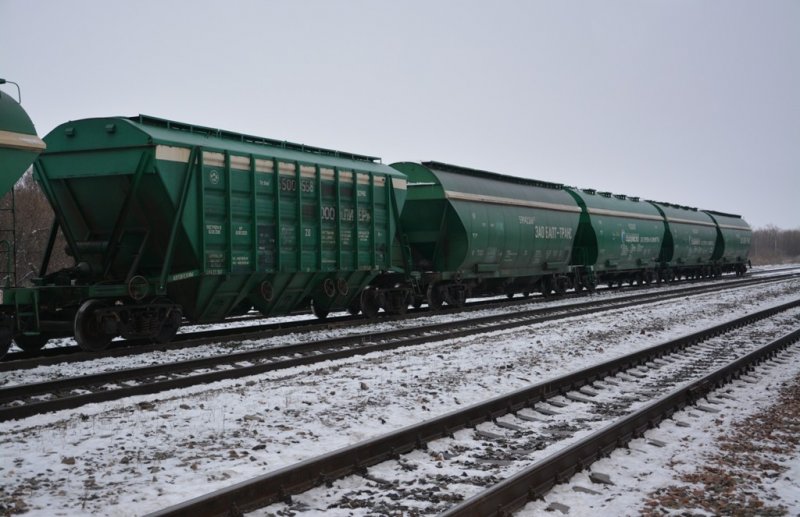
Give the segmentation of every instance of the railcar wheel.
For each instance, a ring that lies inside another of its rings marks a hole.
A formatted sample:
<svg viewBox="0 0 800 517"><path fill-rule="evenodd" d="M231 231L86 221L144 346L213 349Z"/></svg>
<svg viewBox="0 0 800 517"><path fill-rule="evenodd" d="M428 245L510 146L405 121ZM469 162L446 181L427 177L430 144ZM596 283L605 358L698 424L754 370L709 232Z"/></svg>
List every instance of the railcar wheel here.
<svg viewBox="0 0 800 517"><path fill-rule="evenodd" d="M422 305L424 302L424 298L420 296L415 296L413 300L413 301L412 305L414 309L419 309Z"/></svg>
<svg viewBox="0 0 800 517"><path fill-rule="evenodd" d="M548 278L542 278L540 282L540 290L543 297L549 297L552 292L552 281Z"/></svg>
<svg viewBox="0 0 800 517"><path fill-rule="evenodd" d="M428 305L431 310L437 310L441 309L444 301L442 294L440 290L437 286L431 285L427 291L427 295Z"/></svg>
<svg viewBox="0 0 800 517"><path fill-rule="evenodd" d="M312 312L318 319L322 320L326 319L329 313L329 310L321 307L316 301L317 300L312 299L311 304L311 308Z"/></svg>
<svg viewBox="0 0 800 517"><path fill-rule="evenodd" d="M347 308L348 313L353 316L357 316L361 311L360 296L355 296Z"/></svg>
<svg viewBox="0 0 800 517"><path fill-rule="evenodd" d="M457 286L453 286L445 292L445 301L448 305L453 307L460 308L465 305L467 296L466 291L463 287Z"/></svg>
<svg viewBox="0 0 800 517"><path fill-rule="evenodd" d="M563 296L566 292L568 288L568 283L566 278L557 278L555 284L555 294L558 296Z"/></svg>
<svg viewBox="0 0 800 517"><path fill-rule="evenodd" d="M41 350L49 340L46 336L40 334L38 335L29 335L19 334L14 337L14 341L23 351L32 353Z"/></svg>
<svg viewBox="0 0 800 517"><path fill-rule="evenodd" d="M407 311L410 300L410 295L406 292L393 292L389 297L388 303L389 307L387 312L393 315L405 315Z"/></svg>
<svg viewBox="0 0 800 517"><path fill-rule="evenodd" d="M96 318L95 312L106 305L98 300L88 300L81 305L76 314L74 322L74 332L75 338L79 346L84 350L91 352L99 352L107 348L113 337L109 334L103 331L100 321Z"/></svg>
<svg viewBox="0 0 800 517"><path fill-rule="evenodd" d="M7 353L12 343L13 333L9 328L5 327L0 327L0 358L4 357Z"/></svg>
<svg viewBox="0 0 800 517"><path fill-rule="evenodd" d="M176 335L182 323L182 311L173 308L169 313L163 322L160 330L154 339L157 343L162 344L169 343Z"/></svg>
<svg viewBox="0 0 800 517"><path fill-rule="evenodd" d="M360 303L364 315L371 319L377 319L380 308L378 301L378 294L376 289L372 288L368 288L362 291Z"/></svg>

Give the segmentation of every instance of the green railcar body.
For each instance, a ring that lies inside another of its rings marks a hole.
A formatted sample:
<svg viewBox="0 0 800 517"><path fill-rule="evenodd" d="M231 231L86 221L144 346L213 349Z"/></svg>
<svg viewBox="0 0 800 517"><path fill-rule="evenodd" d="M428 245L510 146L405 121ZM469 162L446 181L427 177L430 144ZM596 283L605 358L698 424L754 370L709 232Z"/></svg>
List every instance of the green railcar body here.
<svg viewBox="0 0 800 517"><path fill-rule="evenodd" d="M567 190L576 200L583 210L572 260L573 265L580 265L592 267L596 275L602 276L622 271L651 270L657 267L665 232L664 218L654 206L637 198L601 193L587 189L583 190L568 188Z"/></svg>
<svg viewBox="0 0 800 517"><path fill-rule="evenodd" d="M9 290L4 303L28 306L27 312L35 313L35 324L25 323L26 332L70 329L61 322L44 320L71 317L79 305L89 298L134 305L167 299L181 308L183 315L196 322L214 322L251 305L266 315L284 314L311 305L319 316L334 308L346 308L378 273L391 268L395 222L405 200L405 179L401 174L372 157L322 149L143 116L78 120L58 126L45 139L49 148L36 163L37 178L52 206L77 266L69 273L44 275L35 288Z"/></svg>
<svg viewBox="0 0 800 517"><path fill-rule="evenodd" d="M749 225L741 216L713 211L705 211L714 221L718 227L717 240L713 260L725 267L738 264L744 264L748 262L752 235L752 231Z"/></svg>
<svg viewBox="0 0 800 517"><path fill-rule="evenodd" d="M25 172L36 158L45 148L45 144L37 135L33 124L29 116L16 100L4 92L0 91L0 197L8 192Z"/></svg>
<svg viewBox="0 0 800 517"><path fill-rule="evenodd" d="M665 243L660 261L665 267L680 268L686 268L706 266L711 264L713 259L717 240L717 226L711 216L704 212L696 209L672 204L657 202L649 202L654 206L664 215L666 226Z"/></svg>
<svg viewBox="0 0 800 517"><path fill-rule="evenodd" d="M415 266L422 271L435 272L443 281L452 279L488 281L492 279L535 278L540 276L566 273L581 211L574 199L563 189L562 185L514 177L435 162L412 163L402 162L391 165L408 177L408 193L401 220L401 226L410 247Z"/></svg>

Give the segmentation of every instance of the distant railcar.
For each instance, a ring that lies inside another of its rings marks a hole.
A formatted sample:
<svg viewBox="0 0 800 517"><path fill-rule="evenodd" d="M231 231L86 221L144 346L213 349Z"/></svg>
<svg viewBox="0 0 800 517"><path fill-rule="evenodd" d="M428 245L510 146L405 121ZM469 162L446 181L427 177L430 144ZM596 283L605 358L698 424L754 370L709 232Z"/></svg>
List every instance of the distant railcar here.
<svg viewBox="0 0 800 517"><path fill-rule="evenodd" d="M715 272L720 273L734 272L738 276L744 275L748 267L752 232L750 227L744 219L738 215L712 211L705 211L712 218L717 226L717 238L714 253L712 259L715 268Z"/></svg>
<svg viewBox="0 0 800 517"><path fill-rule="evenodd" d="M677 277L683 277L692 278L704 276L710 276L713 272L715 249L717 245L717 226L712 217L707 213L697 209L663 202L651 202L664 216L667 230L659 262L663 271L663 276L670 280Z"/></svg>
<svg viewBox="0 0 800 517"><path fill-rule="evenodd" d="M408 177L408 195L399 227L410 250L414 270L418 272L429 305L438 306L443 302L460 306L467 295L528 293L537 290L548 294L554 290L563 290L571 286L569 260L582 211L570 194L559 184L520 178L430 161L421 163L402 162L391 165Z"/></svg>
<svg viewBox="0 0 800 517"><path fill-rule="evenodd" d="M626 282L648 283L658 279L659 267L659 258L664 240L665 229L664 218L654 206L637 198L586 189L568 188L568 192L575 198L582 210L580 223L571 262L573 266L587 271L582 275L588 278L584 283L593 287L596 283L619 284Z"/></svg>

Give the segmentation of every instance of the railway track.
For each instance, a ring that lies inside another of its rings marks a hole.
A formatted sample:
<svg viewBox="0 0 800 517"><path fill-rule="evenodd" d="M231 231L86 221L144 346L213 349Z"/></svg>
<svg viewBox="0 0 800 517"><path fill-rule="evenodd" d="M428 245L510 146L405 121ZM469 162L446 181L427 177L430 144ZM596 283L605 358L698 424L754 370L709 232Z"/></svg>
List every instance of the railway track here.
<svg viewBox="0 0 800 517"><path fill-rule="evenodd" d="M182 361L11 386L0 389L0 421L23 418L36 414L74 408L90 403L103 402L229 379L235 379L277 370L411 346L430 342L510 329L565 318L582 316L683 297L690 293L684 288L666 293L644 293L618 298L597 300L547 308L535 308L510 314L506 313L463 320L405 328L374 334L359 334L310 342L268 348ZM725 286L716 285L691 290L691 294L703 294L725 288Z"/></svg>
<svg viewBox="0 0 800 517"><path fill-rule="evenodd" d="M342 328L356 328L374 325L374 321L362 317L338 316L323 321L307 320L275 323L234 328L206 330L177 335L170 344L157 344L141 341L120 341L112 343L113 348L99 354L86 352L76 346L69 346L45 349L36 354L25 352L11 352L0 363L0 372L35 368L39 366L90 361L103 357L121 357L151 353L155 351L176 350L191 348L223 341L236 341L262 339L284 336L301 331L306 332L327 331ZM720 284L682 287L668 290L664 294L678 296L783 281L800 275L796 272L759 278L732 279ZM528 306L532 299L517 299L498 301L494 299L475 301L460 309L449 309L451 313ZM432 315L427 309L413 310L404 316L387 316L380 321L404 321ZM648 300L654 292L645 285L627 288L636 291L646 288L645 292L614 298L614 300ZM579 301L564 307L581 306L591 302ZM569 298L581 299L586 296L572 293Z"/></svg>
<svg viewBox="0 0 800 517"><path fill-rule="evenodd" d="M446 517L507 515L523 506L528 502L542 496L555 485L586 469L595 461L626 444L632 439L643 436L645 432L667 418L673 417L675 413L692 405L700 411L715 412L720 411L713 406L721 404L720 398L727 398L724 392L717 397L712 397L714 390L745 374L762 362L771 361L782 364L798 360L797 346L791 351L786 349L800 341L799 328L717 369L705 376L679 388L625 417L584 438L559 452L540 461L441 514ZM756 382L751 377L748 382Z"/></svg>
<svg viewBox="0 0 800 517"><path fill-rule="evenodd" d="M276 511L301 512L310 503L326 509L362 508L375 513L409 512L434 513L445 511L449 515L496 515L515 509L592 462L686 405L694 403L717 387L800 339L796 312L800 299L783 305L754 313L668 342L478 404L275 471L152 514L160 516L197 515L227 515L283 502ZM781 325L795 329L763 347L752 345L745 351L729 346L733 336L747 333L745 327L772 317L785 318ZM713 398L695 406L698 411L715 411ZM292 496L319 487L308 499ZM357 477L350 481L336 481L354 473ZM461 493L476 494L462 502ZM793 310L790 315L775 316ZM583 439L577 433L589 434Z"/></svg>

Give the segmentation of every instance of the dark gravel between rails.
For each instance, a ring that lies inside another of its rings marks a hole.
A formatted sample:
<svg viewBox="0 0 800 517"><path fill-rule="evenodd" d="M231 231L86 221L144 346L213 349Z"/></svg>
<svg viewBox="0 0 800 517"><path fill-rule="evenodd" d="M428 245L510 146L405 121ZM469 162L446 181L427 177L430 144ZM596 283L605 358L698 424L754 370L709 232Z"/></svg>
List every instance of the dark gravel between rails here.
<svg viewBox="0 0 800 517"><path fill-rule="evenodd" d="M362 334L197 359L68 378L32 384L22 384L0 389L0 422L28 417L37 414L80 407L85 404L110 401L138 395L151 394L173 389L254 375L271 371L421 344L437 340L456 338L550 321L668 300L692 294L703 294L741 286L729 284L689 288L660 293L651 292L611 299L582 302L554 307L531 309L511 314L503 314L383 332L379 334ZM225 369L193 373L198 370L215 368L224 365L232 365ZM55 395L52 399L38 401L37 397ZM139 381L136 385L119 385L127 381ZM82 390L81 394L74 394L72 390Z"/></svg>
<svg viewBox="0 0 800 517"><path fill-rule="evenodd" d="M112 342L111 348L101 353L84 352L78 345L44 349L35 353L25 352L13 352L6 355L0 362L0 372L35 368L39 366L73 362L91 361L101 357L119 357L161 351L189 348L222 341L248 340L282 336L300 331L309 332L334 329L344 327L348 328L372 325L376 321L359 316L338 316L320 320L305 320L290 322L272 323L227 329L218 329L179 334L169 344L156 344L146 340L125 340ZM457 313L528 304L551 300L540 296L499 301L495 299L474 301L461 308L445 307L438 311L432 312L426 308L410 310L406 315L398 316L382 315L380 321L398 321L428 316L435 313ZM800 275L799 271L765 278L723 278L723 286L732 288L765 282L782 281ZM689 286L669 292L674 293L690 293L700 289L716 289L718 286L692 286L691 283L709 281L706 279L687 281ZM647 289L656 287L652 284L645 286L631 286L623 288L622 291ZM585 293L570 293L563 298L577 298L586 297ZM644 293L636 296L646 296L650 293ZM613 292L621 292L618 288Z"/></svg>
<svg viewBox="0 0 800 517"><path fill-rule="evenodd" d="M177 516L193 517L237 515L283 500L322 484L355 473L365 473L368 467L425 446L428 442L444 437L452 437L455 431L489 421L534 405L551 397L578 389L601 379L638 366L706 340L798 306L799 299L782 305L750 314L710 328L557 378L545 381L400 430L334 451L234 485L150 514L149 517ZM549 489L559 479L567 479L581 465L637 435L664 417L643 418L637 413L612 425L618 432L613 438L605 437L591 443L601 448L593 452L586 443L589 438L579 442L583 447L573 446L565 450L577 450L575 463L568 465L560 460L553 463L553 470L546 474L542 490ZM669 414L702 396L724 379L730 378L754 357L764 357L798 339L800 331L796 331L788 336L740 359L713 374L713 379L691 383L689 390L679 396L672 395L660 399L647 407L657 407ZM498 510L496 503L462 511L459 515L493 515ZM524 498L515 502L527 501L530 494L538 494L527 487L521 489L515 484L513 488L491 489L501 491L501 496L521 490Z"/></svg>

